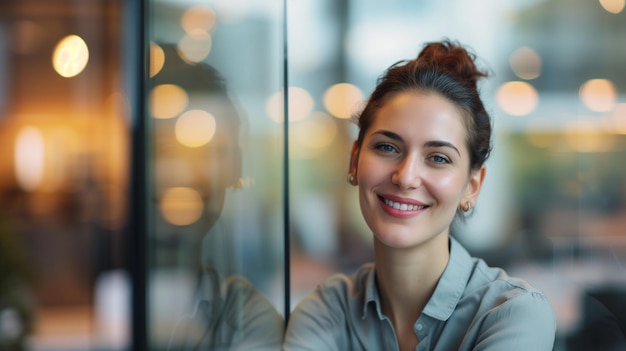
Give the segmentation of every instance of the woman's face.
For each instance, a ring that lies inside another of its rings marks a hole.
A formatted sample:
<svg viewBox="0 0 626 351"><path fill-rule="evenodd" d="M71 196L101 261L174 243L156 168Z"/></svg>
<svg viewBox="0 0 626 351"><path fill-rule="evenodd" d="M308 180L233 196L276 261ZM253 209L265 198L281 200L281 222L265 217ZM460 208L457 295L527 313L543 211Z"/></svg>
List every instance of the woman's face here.
<svg viewBox="0 0 626 351"><path fill-rule="evenodd" d="M418 246L442 234L447 235L458 207L469 201L473 205L479 192L485 172L484 167L478 172L469 173L469 154L466 144L466 129L461 115L452 103L437 94L412 91L394 95L377 111L372 124L365 134L361 147L353 147L350 172L355 176L359 186L359 201L364 218L378 241L387 246L395 248L406 248Z"/></svg>
<svg viewBox="0 0 626 351"><path fill-rule="evenodd" d="M202 210L199 217L193 223L193 227L198 239L204 237L212 228L222 214L227 189L237 185L241 178L242 158L241 149L239 145L239 131L238 116L233 115L232 108L218 99L207 94L190 95L189 104L192 108L208 112L213 118L215 131L208 143L195 147L185 146L173 138L176 136L171 131L171 124L164 125L158 130L159 134L157 138L161 143L156 161L158 169L156 183L162 193L169 188L178 187L192 188L202 198ZM194 211L188 209L187 213Z"/></svg>

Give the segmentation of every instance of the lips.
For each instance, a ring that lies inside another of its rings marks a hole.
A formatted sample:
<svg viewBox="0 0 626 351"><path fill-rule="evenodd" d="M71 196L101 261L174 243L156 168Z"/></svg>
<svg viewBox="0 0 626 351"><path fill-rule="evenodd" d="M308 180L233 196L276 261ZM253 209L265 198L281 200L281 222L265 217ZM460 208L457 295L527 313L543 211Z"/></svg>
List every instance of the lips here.
<svg viewBox="0 0 626 351"><path fill-rule="evenodd" d="M423 210L429 207L428 205L409 199L405 199L389 195L383 196L378 195L379 199L384 204L383 208L389 213L393 215L405 214L409 214L414 213L418 211Z"/></svg>
<svg viewBox="0 0 626 351"><path fill-rule="evenodd" d="M388 206L392 207L397 210L406 211L414 211L422 209L423 209L427 206L421 206L403 203L393 201L386 199L383 198L383 200Z"/></svg>

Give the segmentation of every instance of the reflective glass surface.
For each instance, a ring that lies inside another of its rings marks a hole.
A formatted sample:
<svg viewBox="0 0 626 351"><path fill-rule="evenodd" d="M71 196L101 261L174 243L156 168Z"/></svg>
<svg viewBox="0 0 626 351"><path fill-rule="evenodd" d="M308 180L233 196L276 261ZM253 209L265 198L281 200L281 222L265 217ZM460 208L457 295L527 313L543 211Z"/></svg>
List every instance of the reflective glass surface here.
<svg viewBox="0 0 626 351"><path fill-rule="evenodd" d="M263 6L232 6L225 2L201 5L176 1L153 1L148 4L149 14L147 22L150 45L150 70L146 89L149 161L147 178L149 203L147 241L148 268L147 273L148 345L150 349L234 349L275 350L280 348L283 330L284 268L283 248L284 226L283 186L282 45L282 2L276 1L264 2Z"/></svg>

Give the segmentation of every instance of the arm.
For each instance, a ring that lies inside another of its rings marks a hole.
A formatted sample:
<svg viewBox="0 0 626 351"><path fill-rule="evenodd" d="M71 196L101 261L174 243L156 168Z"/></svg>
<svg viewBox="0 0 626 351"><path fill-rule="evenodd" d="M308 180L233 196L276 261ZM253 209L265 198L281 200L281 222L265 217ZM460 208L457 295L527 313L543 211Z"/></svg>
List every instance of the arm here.
<svg viewBox="0 0 626 351"><path fill-rule="evenodd" d="M551 306L542 294L534 292L527 292L507 299L487 313L480 328L474 351L494 351L507 350L514 351L518 350L551 351L553 347L556 330L556 321Z"/></svg>

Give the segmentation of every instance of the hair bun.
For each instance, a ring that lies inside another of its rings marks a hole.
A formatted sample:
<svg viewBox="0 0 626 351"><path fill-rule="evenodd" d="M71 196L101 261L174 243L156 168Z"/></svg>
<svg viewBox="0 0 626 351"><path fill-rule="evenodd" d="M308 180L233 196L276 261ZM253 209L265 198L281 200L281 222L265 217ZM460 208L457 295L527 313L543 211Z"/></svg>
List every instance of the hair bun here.
<svg viewBox="0 0 626 351"><path fill-rule="evenodd" d="M480 71L476 66L475 61L476 57L475 54L469 52L459 43L448 40L438 42L434 42L425 44L424 48L418 56L416 62L419 67L428 68L447 74L467 86L476 86L477 81L481 78L489 76L486 72Z"/></svg>

